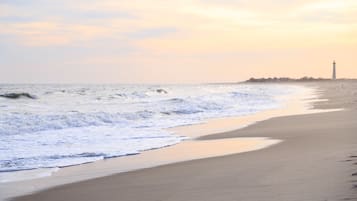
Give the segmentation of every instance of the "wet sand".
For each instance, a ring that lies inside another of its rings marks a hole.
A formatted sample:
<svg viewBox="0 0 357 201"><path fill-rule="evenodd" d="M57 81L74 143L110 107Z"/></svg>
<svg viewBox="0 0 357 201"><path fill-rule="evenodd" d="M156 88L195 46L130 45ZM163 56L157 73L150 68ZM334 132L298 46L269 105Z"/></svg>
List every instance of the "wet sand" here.
<svg viewBox="0 0 357 201"><path fill-rule="evenodd" d="M30 195L16 198L15 200L81 200L92 201L102 200L109 201L114 200L133 201L170 200L174 201L185 200L221 200L263 201L272 200L276 201L341 200L351 200L357 197L354 187L357 182L357 176L353 176L357 168L354 164L357 153L357 82L338 82L311 83L312 86L318 86L321 93L321 98L326 98L331 100L316 103L315 107L321 109L347 108L343 111L273 118L238 130L201 137L200 140L206 140L241 137L264 137L283 140L283 142L262 150L211 158L178 163L113 175L76 183L68 184Z"/></svg>

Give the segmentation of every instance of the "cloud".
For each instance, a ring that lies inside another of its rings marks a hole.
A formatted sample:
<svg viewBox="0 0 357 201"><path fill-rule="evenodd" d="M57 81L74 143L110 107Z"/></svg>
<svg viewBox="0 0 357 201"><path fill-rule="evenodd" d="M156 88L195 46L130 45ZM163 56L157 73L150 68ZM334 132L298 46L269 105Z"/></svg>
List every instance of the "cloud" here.
<svg viewBox="0 0 357 201"><path fill-rule="evenodd" d="M169 34L176 33L177 31L177 29L173 27L160 27L158 28L152 28L140 30L135 32L131 33L128 34L128 37L134 39L143 39L152 38L156 38L168 35Z"/></svg>
<svg viewBox="0 0 357 201"><path fill-rule="evenodd" d="M31 0L0 0L0 4L7 5L17 5L15 6L24 5L31 5L35 2L37 1Z"/></svg>
<svg viewBox="0 0 357 201"><path fill-rule="evenodd" d="M100 27L86 25L68 24L61 23L48 21L48 22L26 22L11 24L13 23L4 24L1 28L0 33L4 35L12 36L14 41L18 41L19 45L35 46L68 45L77 41L86 41L102 36L109 33L107 29Z"/></svg>
<svg viewBox="0 0 357 201"><path fill-rule="evenodd" d="M22 16L0 16L0 24L1 22L6 23L17 23L28 22L32 22L36 20L35 18L31 18Z"/></svg>

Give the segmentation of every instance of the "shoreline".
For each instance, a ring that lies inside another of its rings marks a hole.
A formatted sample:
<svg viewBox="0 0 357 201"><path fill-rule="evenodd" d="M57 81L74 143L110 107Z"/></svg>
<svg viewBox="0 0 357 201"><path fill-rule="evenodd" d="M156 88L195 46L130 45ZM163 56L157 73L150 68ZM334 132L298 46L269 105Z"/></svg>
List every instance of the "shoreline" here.
<svg viewBox="0 0 357 201"><path fill-rule="evenodd" d="M305 91L297 93L293 95L283 96L279 98L284 99L288 99L284 102L285 104L283 106L278 108L259 112L254 114L239 116L209 119L205 122L200 124L196 124L185 126L180 126L168 129L176 134L190 137L194 139L199 139L204 136L221 133L237 130L250 126L262 121L268 120L272 118L287 116L307 114L321 113L328 112L341 111L345 108L315 108L313 107L316 102L321 102L328 101L328 99L321 99L319 90L316 86L298 85L303 87ZM289 85L296 85L298 84L292 84L286 83Z"/></svg>
<svg viewBox="0 0 357 201"><path fill-rule="evenodd" d="M181 151L185 149L185 144L190 143L199 143L201 138L205 136L210 136L218 133L227 132L248 127L254 125L258 122L265 121L269 119L284 116L307 114L323 112L328 112L328 110L310 109L306 106L314 104L312 103L321 100L317 99L318 92L316 88L313 90L316 94L309 94L309 96L303 96L301 95L296 97L285 107L279 109L266 111L253 115L241 117L232 117L209 120L207 123L169 129L177 132L176 134L188 136L194 138L194 141L186 141L173 146L167 147L170 149L176 149L180 150L179 145L184 145ZM17 182L6 183L14 186L21 185L31 186L35 182L35 188L27 188L27 192L18 193L7 197L12 197L35 192L61 185L76 182L102 177L118 173L140 170L146 168L153 168L164 165L175 164L179 162L210 158L215 157L220 157L250 151L259 150L280 142L273 139L261 138L255 138L250 139L257 140L255 144L264 141L268 143L260 148L241 150L243 151L234 151L212 155L209 154L204 156L198 157L188 158L180 160L167 161L163 163L152 164L141 168L130 167L123 171L113 170L113 167L107 166L111 170L104 173L100 173L96 175L87 170L89 166L99 166L94 168L94 173L104 163L109 163L115 160L129 158L127 157L121 157L99 161L92 163L70 167L62 168L50 177L48 177L32 180ZM145 158L145 155L150 155L150 152L161 152L166 148L159 148L161 149L146 151L138 155L134 155L133 157L141 156ZM58 179L57 182L42 180L51 180L51 178ZM58 178L66 176L67 179L60 179ZM211 144L206 147L209 147L215 146ZM82 177L77 175L82 172ZM83 176L84 171L87 175ZM16 191L19 189L15 187ZM269 140L273 140L270 143ZM147 164L150 161L146 161ZM301 100L303 97L304 101Z"/></svg>

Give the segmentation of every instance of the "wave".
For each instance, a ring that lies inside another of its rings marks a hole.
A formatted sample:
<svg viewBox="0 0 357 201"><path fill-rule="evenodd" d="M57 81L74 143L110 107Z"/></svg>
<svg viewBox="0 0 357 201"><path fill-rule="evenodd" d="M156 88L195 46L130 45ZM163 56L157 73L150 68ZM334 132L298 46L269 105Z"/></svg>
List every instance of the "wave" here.
<svg viewBox="0 0 357 201"><path fill-rule="evenodd" d="M59 163L57 163L56 167L61 167L59 168L65 167L72 166L75 164L68 163L65 161L70 160L78 160L79 164L87 163L92 162L99 159L103 159L107 158L106 154L102 153L98 153L84 152L84 153L64 155L37 156L35 157L13 158L10 160L4 160L0 161L0 172L8 172L24 170L30 170L38 168L51 168L54 166L49 163L40 163L38 162L43 161L62 161ZM36 162L37 163L41 164L36 166Z"/></svg>
<svg viewBox="0 0 357 201"><path fill-rule="evenodd" d="M0 94L0 97L11 99L29 98L30 99L37 99L37 97L28 93L7 93L5 94Z"/></svg>
<svg viewBox="0 0 357 201"><path fill-rule="evenodd" d="M256 112L278 107L281 101L274 97L289 93L294 88L271 86L262 87L241 85L157 86L126 85L114 86L87 86L39 85L20 86L19 85L0 87L0 97L5 98L0 101L0 171L10 171L48 167L62 167L91 162L107 158L138 154L144 150L149 150L172 145L188 138L175 135L165 128L202 123L208 119L251 114ZM13 101L9 99L38 99L33 94L42 97L35 101ZM23 91L28 93L17 93Z"/></svg>
<svg viewBox="0 0 357 201"><path fill-rule="evenodd" d="M172 98L166 101L168 102L177 103L181 103L185 102L185 100L181 98Z"/></svg>
<svg viewBox="0 0 357 201"><path fill-rule="evenodd" d="M167 94L168 92L166 90L162 89L157 89L156 92L159 93Z"/></svg>
<svg viewBox="0 0 357 201"><path fill-rule="evenodd" d="M177 110L171 111L172 113L180 115L185 114L194 114L204 112L203 110L195 110L189 109L191 110L180 109L182 110Z"/></svg>

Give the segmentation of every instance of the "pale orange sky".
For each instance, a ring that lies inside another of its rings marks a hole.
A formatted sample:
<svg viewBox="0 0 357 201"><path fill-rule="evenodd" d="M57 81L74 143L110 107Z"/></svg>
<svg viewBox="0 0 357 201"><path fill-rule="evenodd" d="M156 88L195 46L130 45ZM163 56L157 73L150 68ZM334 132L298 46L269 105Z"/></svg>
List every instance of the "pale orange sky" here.
<svg viewBox="0 0 357 201"><path fill-rule="evenodd" d="M139 0L126 1L114 0L55 0L51 1L39 0L0 0L0 83L120 83L189 83L241 81L253 77L281 76L298 77L306 76L331 77L332 61L336 59L338 77L357 77L357 1L353 0L285 0L267 1L249 0Z"/></svg>

